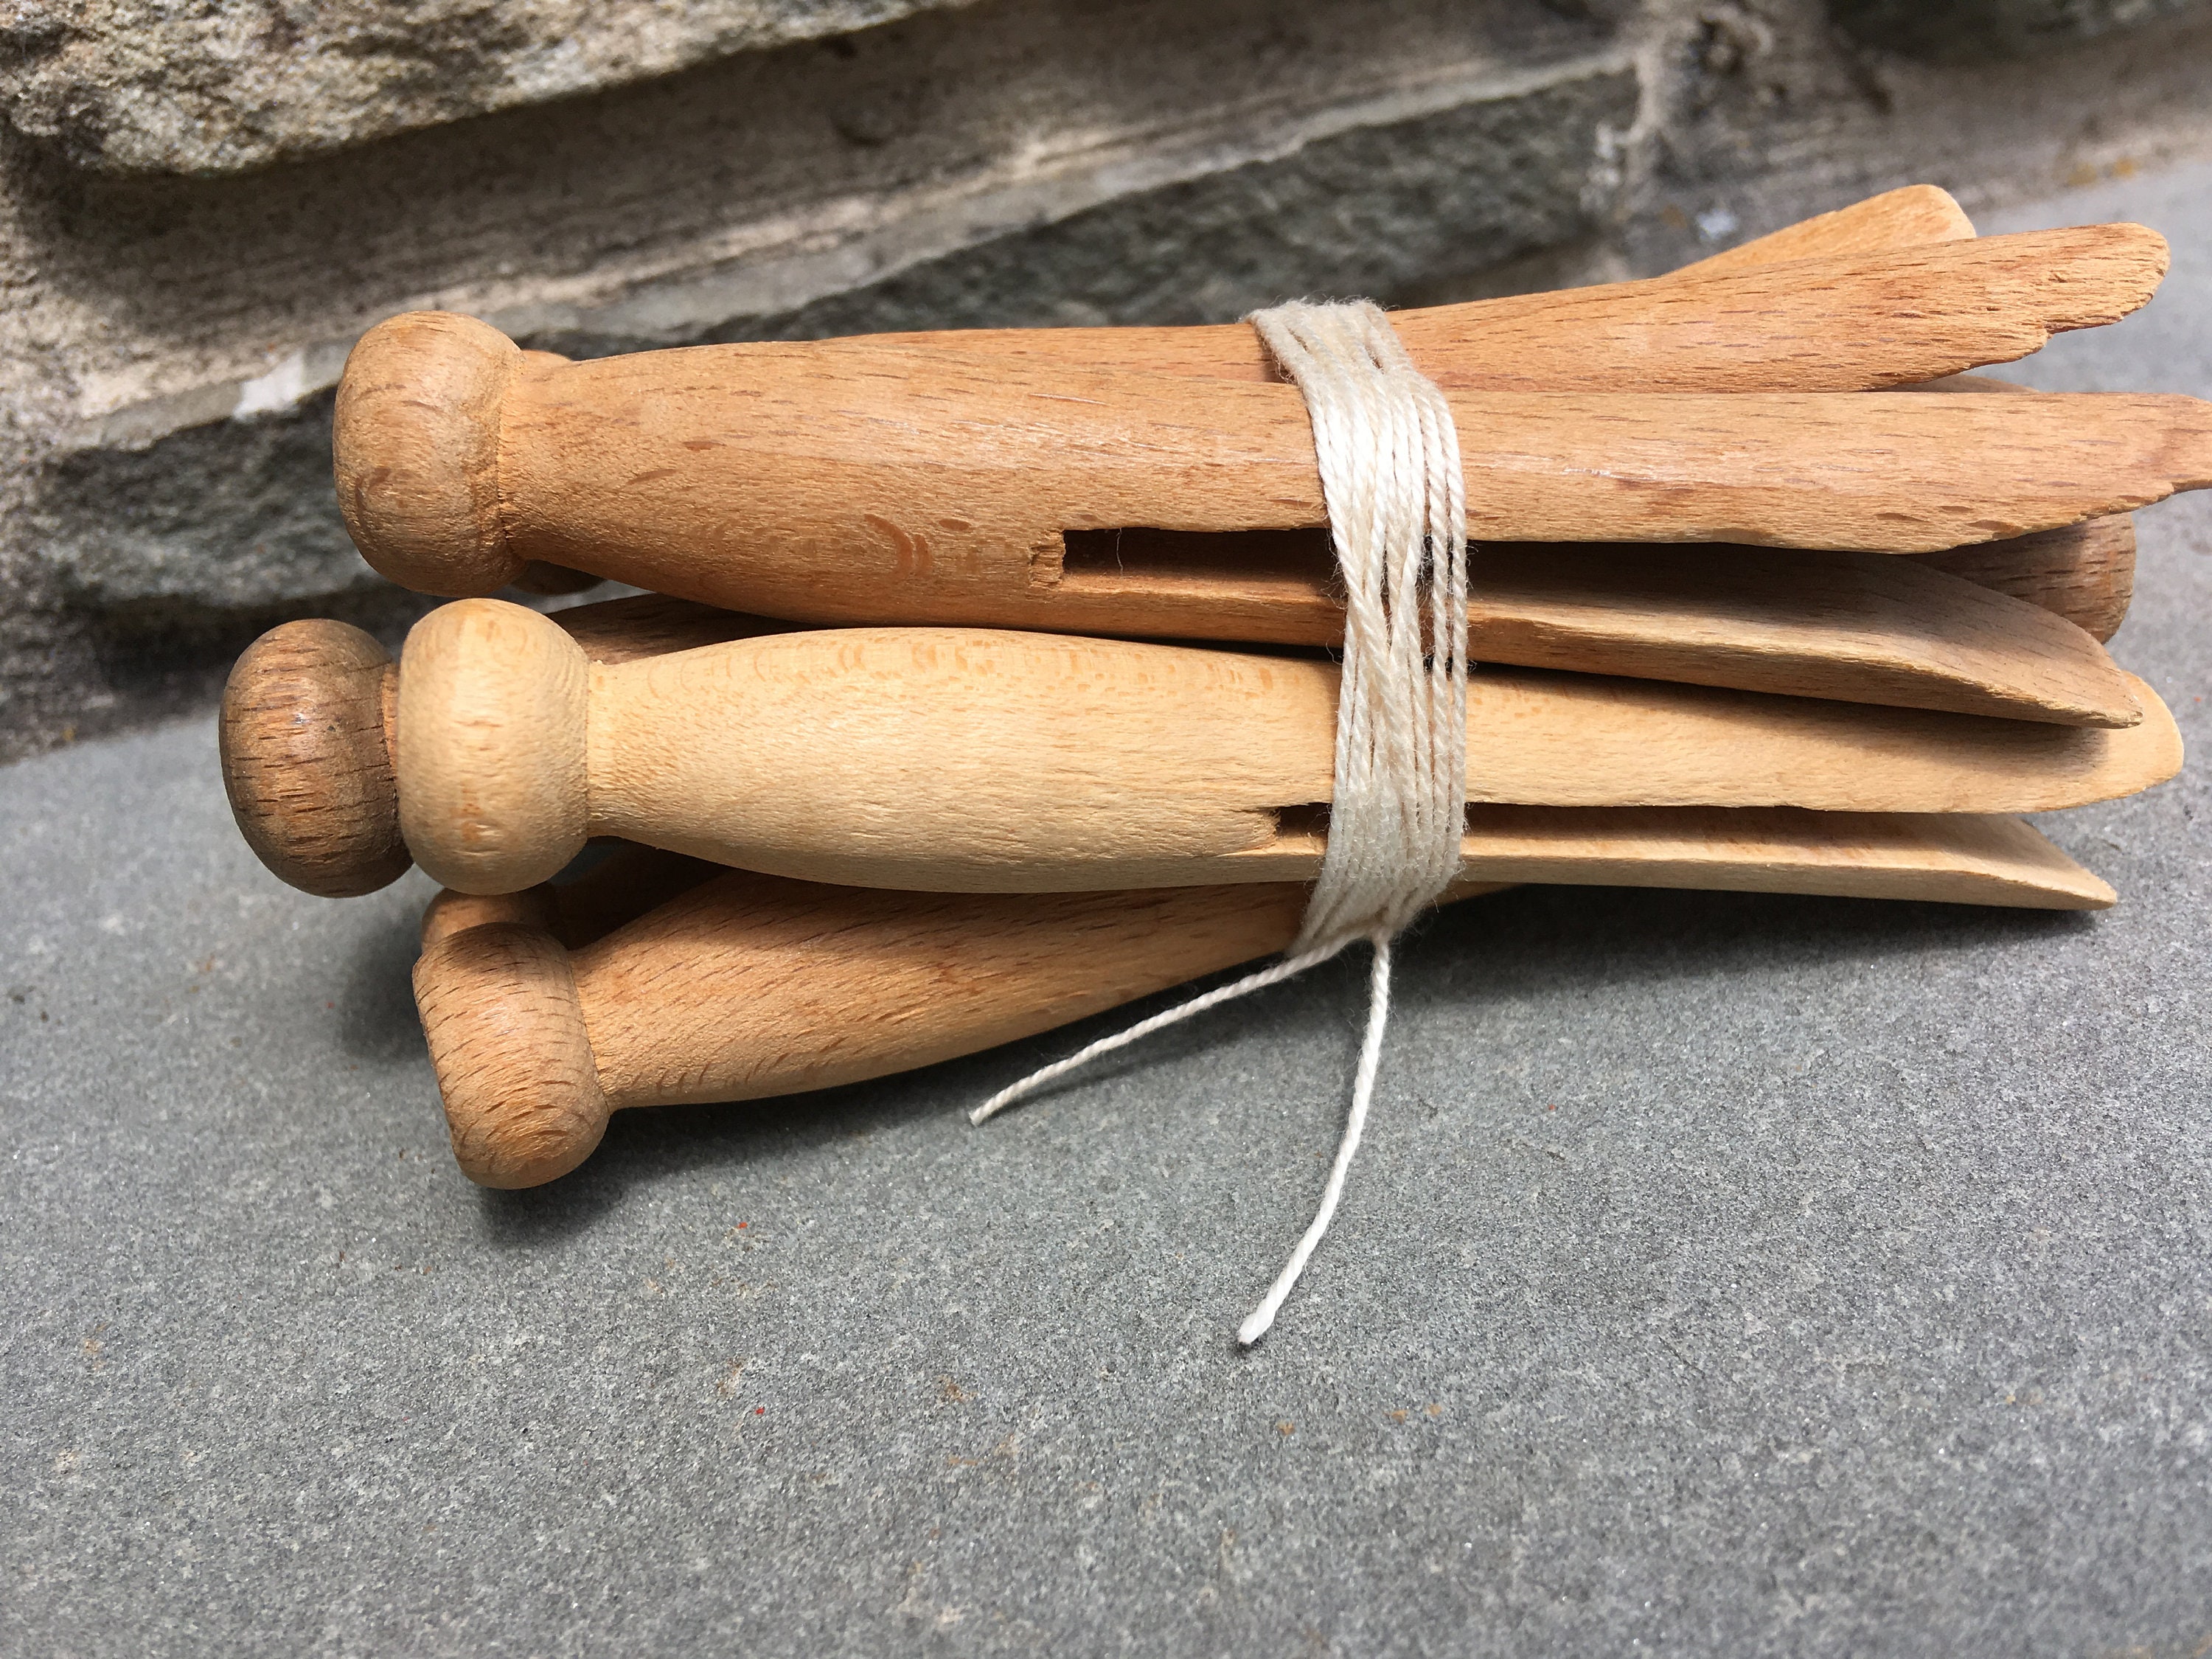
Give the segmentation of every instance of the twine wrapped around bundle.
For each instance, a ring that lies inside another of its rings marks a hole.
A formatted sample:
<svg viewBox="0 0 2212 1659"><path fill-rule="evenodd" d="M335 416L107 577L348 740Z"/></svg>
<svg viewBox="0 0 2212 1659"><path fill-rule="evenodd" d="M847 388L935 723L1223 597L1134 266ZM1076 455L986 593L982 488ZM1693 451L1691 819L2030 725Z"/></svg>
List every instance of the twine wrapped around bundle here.
<svg viewBox="0 0 2212 1659"><path fill-rule="evenodd" d="M1459 867L1465 800L1468 603L1464 480L1455 427L1443 392L1418 370L1382 311L1370 301L1322 304L1299 301L1255 313L1250 319L1276 362L1301 391L1310 418L1333 543L1347 600L1328 847L1297 941L1276 963L1108 1036L1005 1089L970 1115L975 1124L1059 1077L1148 1034L1305 971L1364 938L1373 947L1369 1012L1346 1127L1315 1218L1270 1289L1237 1334L1246 1346L1264 1337L1332 1220L1370 1106L1389 1007L1393 939L1449 887Z"/></svg>

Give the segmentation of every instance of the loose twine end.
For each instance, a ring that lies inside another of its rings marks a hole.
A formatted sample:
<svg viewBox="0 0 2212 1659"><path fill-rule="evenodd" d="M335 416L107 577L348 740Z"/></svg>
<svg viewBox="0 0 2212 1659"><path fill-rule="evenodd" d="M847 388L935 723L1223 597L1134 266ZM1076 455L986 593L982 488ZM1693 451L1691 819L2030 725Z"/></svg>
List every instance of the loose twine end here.
<svg viewBox="0 0 2212 1659"><path fill-rule="evenodd" d="M969 1114L975 1126L1057 1079L1144 1036L1305 971L1364 937L1374 945L1367 1024L1346 1127L1316 1216L1265 1297L1236 1333L1246 1349L1264 1338L1333 1219L1370 1109L1389 1007L1392 939L1457 874L1464 817L1468 678L1466 518L1461 456L1448 401L1415 368L1380 310L1367 302L1320 307L1297 302L1250 318L1270 353L1299 387L1310 418L1332 538L1348 597L1328 842L1299 939L1278 963L1153 1016L1022 1079Z"/></svg>
<svg viewBox="0 0 2212 1659"><path fill-rule="evenodd" d="M1225 1003L1292 977L1337 955L1353 940L1349 937L1284 958L1231 983L1201 994L1090 1044L1073 1054L1029 1074L971 1110L968 1116L972 1125L980 1126L1005 1109L1100 1056Z"/></svg>
<svg viewBox="0 0 2212 1659"><path fill-rule="evenodd" d="M1267 1334L1334 1219L1370 1108L1389 1012L1393 963L1392 933L1379 930L1367 936L1373 948L1370 977L1369 1012L1346 1122L1316 1213L1286 1263L1257 1307L1237 1328L1239 1346L1250 1348ZM1098 1042L1018 1081L971 1111L969 1122L979 1126L1004 1108L1103 1054L1220 1005L1292 977L1336 956L1360 936L1355 934L1283 959L1234 982L1196 997Z"/></svg>

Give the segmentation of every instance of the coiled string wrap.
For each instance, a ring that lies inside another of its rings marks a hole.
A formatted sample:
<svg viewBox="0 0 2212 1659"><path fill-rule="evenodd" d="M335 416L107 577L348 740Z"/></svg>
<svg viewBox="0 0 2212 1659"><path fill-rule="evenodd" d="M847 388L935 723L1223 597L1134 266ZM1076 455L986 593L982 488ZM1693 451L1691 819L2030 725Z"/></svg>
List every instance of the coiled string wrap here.
<svg viewBox="0 0 2212 1659"><path fill-rule="evenodd" d="M1278 962L1100 1040L1012 1085L970 1113L979 1125L1008 1105L1103 1054L1328 961L1362 938L1373 945L1369 1012L1346 1127L1315 1218L1261 1302L1237 1332L1246 1346L1263 1337L1332 1221L1370 1105L1390 1001L1392 941L1451 884L1459 868L1466 789L1467 568L1464 483L1455 429L1445 397L1413 364L1382 310L1368 301L1326 304L1297 301L1254 313L1249 319L1283 373L1299 388L1309 412L1334 547L1347 601L1328 845L1297 939Z"/></svg>

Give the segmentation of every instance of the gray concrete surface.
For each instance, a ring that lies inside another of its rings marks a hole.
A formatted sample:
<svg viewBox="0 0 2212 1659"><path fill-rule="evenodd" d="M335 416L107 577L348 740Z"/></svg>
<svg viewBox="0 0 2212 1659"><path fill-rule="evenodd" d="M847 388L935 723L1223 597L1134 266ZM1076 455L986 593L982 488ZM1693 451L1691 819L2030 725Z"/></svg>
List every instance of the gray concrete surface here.
<svg viewBox="0 0 2212 1659"><path fill-rule="evenodd" d="M1528 890L1462 908L1412 945L1375 1124L1338 1226L1271 1340L1246 1355L1229 1334L1310 1213L1341 1114L1360 970L1347 963L1168 1036L979 1132L958 1111L1081 1032L821 1097L628 1115L582 1172L537 1193L483 1194L453 1172L405 985L422 879L350 904L307 900L260 874L227 823L204 720L0 770L0 1650L39 1653L2086 1654L2202 1655L2212 1630L2212 1056L2206 1042L2207 773L2048 826L2125 896L2098 918L1742 896ZM2030 370L2052 382L2212 389L2212 179L2198 173L2046 204L2043 222L2130 212L2174 235L2178 271L2152 313ZM2142 598L2115 650L2170 701L2201 751L2212 684L2212 515L2197 499L2145 515Z"/></svg>

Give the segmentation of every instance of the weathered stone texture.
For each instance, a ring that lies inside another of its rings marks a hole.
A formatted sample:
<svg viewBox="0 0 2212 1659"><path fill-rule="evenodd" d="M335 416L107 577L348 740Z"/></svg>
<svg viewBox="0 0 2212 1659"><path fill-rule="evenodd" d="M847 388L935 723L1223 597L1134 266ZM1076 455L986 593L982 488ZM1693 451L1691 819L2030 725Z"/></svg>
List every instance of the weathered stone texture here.
<svg viewBox="0 0 2212 1659"><path fill-rule="evenodd" d="M1593 68L1510 96L1474 99L1406 119L1364 124L1297 143L1288 154L1124 195L767 317L748 318L701 332L701 338L802 338L920 327L1222 322L1292 294L1359 295L1399 303L1413 289L1465 279L1534 251L1596 238L1610 219L1619 179L1613 161L1638 112L1638 79L1626 64ZM566 336L558 343L591 351L628 343Z"/></svg>
<svg viewBox="0 0 2212 1659"><path fill-rule="evenodd" d="M281 414L189 427L144 448L87 449L57 457L45 477L30 520L68 602L151 623L204 612L259 611L311 595L329 595L376 584L345 534L330 486L331 394L325 392Z"/></svg>
<svg viewBox="0 0 2212 1659"><path fill-rule="evenodd" d="M212 174L245 170L489 112L587 93L676 71L737 52L842 34L959 0L19 0L0 14L0 104L20 131L57 144L75 163L108 171Z"/></svg>
<svg viewBox="0 0 2212 1659"><path fill-rule="evenodd" d="M1958 62L2025 55L2068 46L2167 17L2206 10L2212 0L1831 0L1834 18L1850 35L1869 46L1940 61Z"/></svg>

